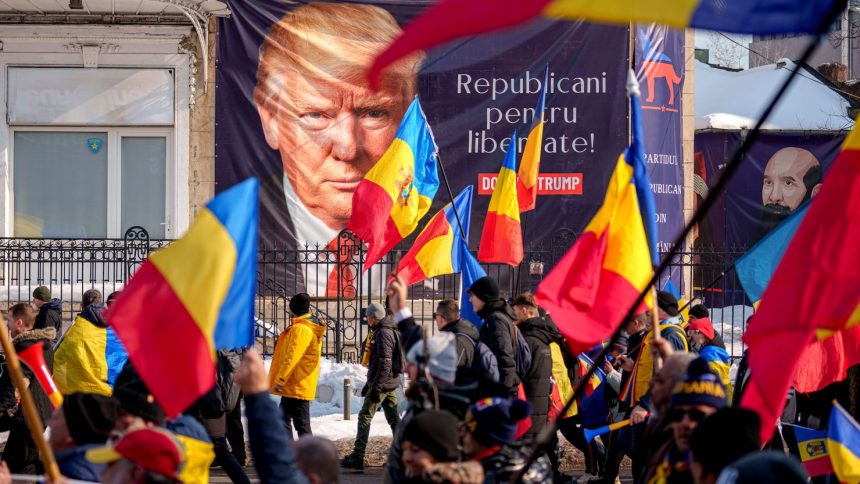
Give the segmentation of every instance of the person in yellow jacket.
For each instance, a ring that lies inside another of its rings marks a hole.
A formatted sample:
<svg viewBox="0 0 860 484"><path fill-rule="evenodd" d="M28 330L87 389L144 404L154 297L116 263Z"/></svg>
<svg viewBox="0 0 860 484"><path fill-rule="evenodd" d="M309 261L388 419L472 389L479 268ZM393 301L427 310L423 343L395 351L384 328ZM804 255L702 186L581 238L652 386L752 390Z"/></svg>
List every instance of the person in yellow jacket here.
<svg viewBox="0 0 860 484"><path fill-rule="evenodd" d="M91 393L110 397L117 377L128 359L127 352L112 328L108 328L102 316L103 307L101 291L90 289L83 294L81 305L82 312L77 316L73 323L60 340L54 354L54 379L58 388L63 395L75 393Z"/></svg>
<svg viewBox="0 0 860 484"><path fill-rule="evenodd" d="M308 294L300 293L290 298L289 307L292 316L291 325L280 335L276 345L269 374L269 384L271 393L281 396L280 407L283 413L287 433L292 439L292 431L294 426L298 435L312 435L310 424L309 403L315 398L320 362L322 340L327 327L310 313L310 299Z"/></svg>

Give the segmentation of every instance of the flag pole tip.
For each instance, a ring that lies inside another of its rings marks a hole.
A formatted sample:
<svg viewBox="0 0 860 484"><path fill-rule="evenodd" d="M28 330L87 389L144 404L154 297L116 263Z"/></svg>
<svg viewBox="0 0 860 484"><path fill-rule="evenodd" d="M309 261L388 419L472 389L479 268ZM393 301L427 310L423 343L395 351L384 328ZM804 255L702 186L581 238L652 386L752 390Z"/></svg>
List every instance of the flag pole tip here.
<svg viewBox="0 0 860 484"><path fill-rule="evenodd" d="M629 68L628 72L626 88L627 88L627 93L629 97L639 97L640 93L639 84L636 78L636 76L633 70Z"/></svg>

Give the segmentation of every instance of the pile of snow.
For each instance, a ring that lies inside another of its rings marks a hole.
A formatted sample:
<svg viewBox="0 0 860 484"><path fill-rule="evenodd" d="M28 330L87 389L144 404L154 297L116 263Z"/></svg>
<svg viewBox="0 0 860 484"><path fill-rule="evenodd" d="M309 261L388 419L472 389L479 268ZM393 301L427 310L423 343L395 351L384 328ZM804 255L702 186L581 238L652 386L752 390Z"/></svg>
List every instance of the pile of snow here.
<svg viewBox="0 0 860 484"><path fill-rule="evenodd" d="M754 310L751 306L739 305L734 305L721 308L709 308L710 318L717 333L722 335L727 350L730 356L739 358L743 356L743 352L745 348L742 341L746 320L753 314Z"/></svg>
<svg viewBox="0 0 860 484"><path fill-rule="evenodd" d="M316 398L310 405L311 428L314 435L336 440L347 438L354 438L357 430L357 416L365 400L360 395L361 389L365 385L367 369L358 364L348 363L338 363L326 358L321 358ZM372 420L370 436L391 436L391 431L382 411L378 411ZM350 379L350 420L344 420L344 378ZM405 402L403 391L404 384L396 390L401 413ZM267 373L271 365L271 359L265 359ZM273 401L280 402L280 397L271 395Z"/></svg>
<svg viewBox="0 0 860 484"><path fill-rule="evenodd" d="M777 64L773 64L736 72L716 68L697 60L695 74L695 129L724 129L728 130L751 129L759 118L778 86L784 82L794 65L790 60L781 61ZM818 130L833 131L850 129L854 123L848 115L849 101L803 66L799 74L765 125L765 129L792 130Z"/></svg>

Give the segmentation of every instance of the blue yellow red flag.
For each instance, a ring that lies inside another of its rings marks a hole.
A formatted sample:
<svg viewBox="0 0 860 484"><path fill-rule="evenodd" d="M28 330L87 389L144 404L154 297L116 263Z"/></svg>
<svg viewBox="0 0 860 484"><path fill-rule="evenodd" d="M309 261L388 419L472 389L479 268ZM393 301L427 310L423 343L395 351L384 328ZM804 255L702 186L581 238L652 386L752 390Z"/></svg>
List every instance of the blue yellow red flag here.
<svg viewBox="0 0 860 484"><path fill-rule="evenodd" d="M408 252L400 260L396 272L407 286L440 275L457 273L461 271L463 240L468 240L473 189L471 185L465 188L454 200L433 216L419 235ZM393 279L393 274L389 279Z"/></svg>
<svg viewBox="0 0 860 484"><path fill-rule="evenodd" d="M842 483L860 483L860 425L835 401L831 413L827 439L828 449L834 472Z"/></svg>
<svg viewBox="0 0 860 484"><path fill-rule="evenodd" d="M538 189L538 178L542 148L547 79L549 70L547 66L537 105L535 110L522 156L517 177L517 195L520 214L535 209Z"/></svg>
<svg viewBox="0 0 860 484"><path fill-rule="evenodd" d="M630 23L658 23L681 29L687 27L749 34L814 33L827 26L846 3L842 0L624 0L441 0L430 7L404 28L404 32L376 58L368 73L371 83L375 84L382 70L392 63L413 52L427 49L464 37L509 28L532 20L538 17L566 19L576 21L580 19L626 25Z"/></svg>
<svg viewBox="0 0 860 484"><path fill-rule="evenodd" d="M509 146L492 194L484 224L478 252L478 260L487 263L504 263L515 267L522 261L524 254L519 205L518 204L516 167L517 136L515 131L510 140Z"/></svg>
<svg viewBox="0 0 860 484"><path fill-rule="evenodd" d="M105 315L108 325L114 329L127 350L130 359L155 398L170 417L184 411L215 384L216 349L250 347L254 341L254 308L255 300L258 226L259 184L256 179L249 179L224 191L208 202L186 234L169 246L154 253L143 263ZM164 337L169 328L170 337Z"/></svg>
<svg viewBox="0 0 860 484"><path fill-rule="evenodd" d="M632 143L619 157L607 188L603 204L568 252L538 286L537 300L553 317L574 353L585 352L610 336L650 281L656 259L656 228L653 197L645 163L637 83L631 73L630 82ZM651 301L646 296L645 305Z"/></svg>
<svg viewBox="0 0 860 484"><path fill-rule="evenodd" d="M421 219L429 210L439 186L439 180L437 172L438 152L430 127L416 97L407 109L391 145L366 175L354 192L352 202L353 209L347 227L367 244L365 270L377 262L397 244L412 233L417 227Z"/></svg>
<svg viewBox="0 0 860 484"><path fill-rule="evenodd" d="M604 383L606 375L602 367L598 367L592 376L586 383L585 390L579 404L583 422L582 425L586 427L592 427L606 424L608 417L608 408L604 399ZM586 354L580 354L578 357L579 360L578 371L580 378L584 377L587 372L594 364L593 360Z"/></svg>

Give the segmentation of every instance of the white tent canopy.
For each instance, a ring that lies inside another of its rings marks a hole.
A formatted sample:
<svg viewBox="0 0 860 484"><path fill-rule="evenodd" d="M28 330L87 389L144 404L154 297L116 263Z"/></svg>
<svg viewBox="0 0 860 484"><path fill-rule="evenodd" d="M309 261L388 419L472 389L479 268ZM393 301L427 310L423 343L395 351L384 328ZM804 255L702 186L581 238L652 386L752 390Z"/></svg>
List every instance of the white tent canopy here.
<svg viewBox="0 0 860 484"><path fill-rule="evenodd" d="M697 61L695 73L695 130L712 129L729 130L752 129L775 92L788 76L794 64L789 60L782 60L777 63L737 72L722 69ZM807 69L802 67L795 80L763 128L769 130L828 131L848 130L854 125L848 114L849 102L829 85Z"/></svg>

